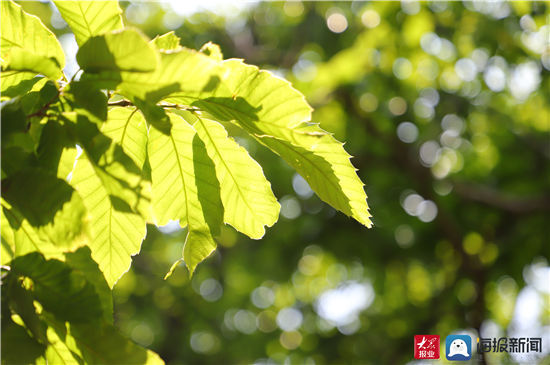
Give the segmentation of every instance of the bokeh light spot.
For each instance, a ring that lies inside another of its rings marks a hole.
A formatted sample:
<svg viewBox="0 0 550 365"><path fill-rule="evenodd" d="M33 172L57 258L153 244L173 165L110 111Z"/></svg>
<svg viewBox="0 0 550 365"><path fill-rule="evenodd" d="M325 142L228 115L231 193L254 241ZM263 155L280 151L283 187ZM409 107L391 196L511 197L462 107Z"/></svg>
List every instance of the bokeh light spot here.
<svg viewBox="0 0 550 365"><path fill-rule="evenodd" d="M374 28L380 24L380 17L378 13L374 10L367 10L365 11L364 11L361 17L361 20L364 26L371 29Z"/></svg>
<svg viewBox="0 0 550 365"><path fill-rule="evenodd" d="M406 112L407 108L407 104L404 98L400 97L392 97L388 103L388 107L391 113L396 116L402 115Z"/></svg>
<svg viewBox="0 0 550 365"><path fill-rule="evenodd" d="M399 139L403 142L407 143L411 143L415 142L418 136L418 129L415 124L414 124L410 122L403 122L398 125L397 130L397 135Z"/></svg>
<svg viewBox="0 0 550 365"><path fill-rule="evenodd" d="M340 33L344 32L347 28L348 27L348 23L347 19L344 14L343 14L339 12L334 12L328 16L326 22L328 27L332 32L336 33Z"/></svg>

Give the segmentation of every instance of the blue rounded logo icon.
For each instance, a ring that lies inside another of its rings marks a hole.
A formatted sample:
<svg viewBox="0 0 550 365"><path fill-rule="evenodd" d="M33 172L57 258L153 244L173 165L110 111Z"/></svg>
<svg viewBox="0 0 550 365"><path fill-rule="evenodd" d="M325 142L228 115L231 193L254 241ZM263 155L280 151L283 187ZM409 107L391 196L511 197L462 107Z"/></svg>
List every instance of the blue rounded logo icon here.
<svg viewBox="0 0 550 365"><path fill-rule="evenodd" d="M446 356L447 360L456 361L466 361L471 359L472 355L472 343L470 335L450 335L446 337Z"/></svg>

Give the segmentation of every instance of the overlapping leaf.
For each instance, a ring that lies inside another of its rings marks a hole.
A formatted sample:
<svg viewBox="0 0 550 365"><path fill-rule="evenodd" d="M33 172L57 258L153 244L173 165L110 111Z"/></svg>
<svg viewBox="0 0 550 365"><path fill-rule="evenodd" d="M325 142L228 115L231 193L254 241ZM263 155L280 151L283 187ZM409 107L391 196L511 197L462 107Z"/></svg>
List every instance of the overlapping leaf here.
<svg viewBox="0 0 550 365"><path fill-rule="evenodd" d="M365 192L347 153L340 142L317 126L309 123L311 116L311 108L300 93L291 87L289 83L265 71L261 71L256 67L247 65L237 60L223 61L224 71L220 82L212 92L198 91L194 93L176 93L165 99L170 102L194 105L207 112L215 119L235 122L284 159L300 173L322 200L367 226L371 226Z"/></svg>
<svg viewBox="0 0 550 365"><path fill-rule="evenodd" d="M154 72L145 73L104 71L97 74L86 73L82 77L80 82L87 83L90 87L115 89L119 93L134 101L138 100L145 102L156 103L164 97L172 93L181 91L187 93L191 92L195 94L199 91L209 91L214 89L220 81L219 73L219 64L210 58L199 52L185 48L173 52L160 54L160 63Z"/></svg>
<svg viewBox="0 0 550 365"><path fill-rule="evenodd" d="M113 202L118 206L118 210L122 210L139 213L147 216L150 200L148 193L147 181L143 177L141 166L137 165L125 151L123 145L100 131L95 123L91 122L85 113L77 112L63 113L63 118L74 131L78 142L82 148L85 156L91 163L95 173L100 180L104 188ZM102 124L100 128L109 128L105 126L113 124L108 121ZM133 123L133 119L128 122ZM146 148L144 144L141 148Z"/></svg>
<svg viewBox="0 0 550 365"><path fill-rule="evenodd" d="M148 146L152 177L152 200L157 224L162 225L171 220L179 220L181 225L188 227L188 233L184 248L183 259L192 274L197 264L209 255L215 248L213 237L217 232L222 221L223 209L220 199L220 188L216 175L214 164L208 155L204 144L198 136L194 128L178 115L168 113L172 126L169 136L153 128L150 132ZM189 119L193 119L190 112L182 112Z"/></svg>
<svg viewBox="0 0 550 365"><path fill-rule="evenodd" d="M53 78L61 77L61 71L65 64L64 53L54 34L46 28L42 22L36 17L28 14L22 10L20 6L11 1L2 1L0 5L2 18L1 27L0 55L2 59L8 61L2 65L1 92L18 85L22 81L29 80L37 73L42 73ZM4 71L6 65L10 67L11 71Z"/></svg>
<svg viewBox="0 0 550 365"><path fill-rule="evenodd" d="M45 357L49 364L107 364L158 365L165 364L157 354L138 345L123 336L115 327L104 322L95 323L75 324L60 323L51 318L46 318L48 325L48 335L49 345L46 351Z"/></svg>
<svg viewBox="0 0 550 365"><path fill-rule="evenodd" d="M149 204L147 200L141 201L139 210L143 214L138 214L129 209L129 204L110 194L112 186L108 188L109 182L102 178L101 170L94 166L84 153L79 159L73 173L71 183L79 192L91 216L91 226L93 239L89 246L92 251L92 256L99 265L110 287L114 285L121 275L129 269L131 262L131 256L139 252L146 230L145 222L148 215ZM113 143L135 164L143 165L145 159L147 130L143 119L139 113L125 108L114 108L109 113L109 117L102 129L106 135L110 136ZM144 197L149 195L147 182L141 177L139 196Z"/></svg>
<svg viewBox="0 0 550 365"><path fill-rule="evenodd" d="M3 65L3 69L7 71L15 71L22 72L25 74L28 72L34 74L41 74L53 80L56 80L62 77L62 72L56 60L42 55L36 54L22 48L14 47L7 53L6 61Z"/></svg>
<svg viewBox="0 0 550 365"><path fill-rule="evenodd" d="M23 170L8 178L3 180L2 225L2 244L5 250L12 252L12 257L20 256L29 252L38 251L42 252L49 257L57 257L65 250L70 250L82 245L88 241L87 232L86 211L80 196L64 181L44 171L36 169L32 170ZM41 181L37 186L36 181Z"/></svg>
<svg viewBox="0 0 550 365"><path fill-rule="evenodd" d="M93 285L89 283L82 274L72 269L58 259L46 260L40 253L31 253L15 259L12 264L13 275L23 276L32 280L31 295L39 301L44 309L52 313L61 320L75 322L85 322L100 318L102 313L102 309L99 298Z"/></svg>
<svg viewBox="0 0 550 365"><path fill-rule="evenodd" d="M118 71L145 72L155 70L158 64L158 55L142 33L134 29L125 29L125 30L108 33L102 35L90 37L86 43L81 46L77 54L77 60L80 66L84 71L93 72L97 72L107 70Z"/></svg>
<svg viewBox="0 0 550 365"><path fill-rule="evenodd" d="M162 360L154 353L138 346L122 336L110 322L100 315L106 310L112 315L112 303L110 308L102 302L111 298L103 296L101 288L106 285L95 264L90 264L89 252L79 251L67 256L68 264L55 260L47 260L40 254L34 253L19 257L13 261L11 271L7 278L10 288L10 310L19 316L34 338L15 337L24 340L26 345L35 350L31 356L38 362L38 358L54 364L163 364ZM43 310L35 314L33 302L38 302ZM7 358L15 359L10 347ZM20 282L26 282L25 289ZM14 332L18 327L13 327Z"/></svg>
<svg viewBox="0 0 550 365"><path fill-rule="evenodd" d="M78 45L82 46L90 37L123 28L122 17L122 11L117 1L68 1L64 0L62 1L53 1L66 22L67 22L74 34Z"/></svg>
<svg viewBox="0 0 550 365"><path fill-rule="evenodd" d="M220 183L222 202L224 206L224 221L252 238L257 239L261 238L265 232L264 226L272 226L278 219L280 206L272 192L270 184L264 176L261 166L249 156L248 152L227 135L225 128L217 122L201 117L196 117L193 124L198 134L205 144L208 153L216 167L216 174Z"/></svg>

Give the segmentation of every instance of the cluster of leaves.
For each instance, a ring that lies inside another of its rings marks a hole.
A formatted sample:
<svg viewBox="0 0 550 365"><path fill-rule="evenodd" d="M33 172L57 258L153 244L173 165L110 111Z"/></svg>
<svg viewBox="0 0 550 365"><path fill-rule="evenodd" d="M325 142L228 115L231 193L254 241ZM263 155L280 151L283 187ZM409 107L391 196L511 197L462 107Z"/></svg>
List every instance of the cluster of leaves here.
<svg viewBox="0 0 550 365"><path fill-rule="evenodd" d="M526 279L531 264L550 256L548 237L548 205L543 197L549 186L548 154L540 146L548 146L550 85L549 74L537 54L524 47L525 21L532 18L540 32L548 21L548 4L537 2L498 3L510 9L507 17L477 10L497 3L444 2L411 3L407 2L265 2L253 7L235 21L233 15L214 21L210 13L200 12L188 18L176 31L184 44L200 46L196 39L209 39L221 45L225 55L246 55L249 62L284 73L315 108L314 119L349 143L345 146L368 184L369 204L376 207L376 229L366 231L341 215L332 216L329 207L320 208L316 196L303 195L289 184L295 174L259 147L253 154L262 164L283 207L281 219L259 245L245 237L225 236L210 265L201 265L189 283L181 271L176 272L168 284L160 289L158 276L177 253L186 231L154 235L152 228L131 270L116 286L114 294L120 328L139 343L147 344L170 362L331 363L349 362L406 363L412 359L411 338L418 333L448 334L461 329L476 336L483 321L512 338L518 334L514 318L523 311L515 299L534 292ZM356 331L328 324L317 306L320 294L352 280L371 281L375 292L374 302L358 316ZM506 88L498 93L486 85L484 77L492 62L507 62L507 80L518 63L535 62L540 66L541 85L523 102L518 102ZM150 36L164 32L162 18L171 19L170 9L156 3L130 3L125 14ZM433 222L425 222L403 210L403 198L414 192L436 203L439 212ZM455 62L480 54L489 56L473 81L462 81L455 73ZM433 32L456 51L454 58L444 59L424 51L423 35ZM277 325L277 314L290 307L303 313L302 325L291 333ZM442 149L438 162L427 168L420 156L423 144L434 140ZM346 32L335 34L326 25L327 17L337 10L349 21ZM408 120L419 130L416 140L410 144L399 139L398 126ZM449 114L459 116L460 146L445 138L456 130L441 122ZM395 76L393 64L399 58L411 61L413 71L405 80ZM545 292L541 316L532 319L547 327L550 300ZM488 363L513 363L511 356L494 353L486 357ZM285 201L296 203L301 215L285 218ZM274 304L255 306L258 293L267 292ZM452 169L443 179L439 169L453 157ZM242 328L243 320L256 317L256 326ZM433 114L426 113L424 101L433 101ZM418 6L418 13L411 12L406 6ZM135 18L144 11L149 17L142 23L143 17ZM461 83L447 84L448 76ZM151 331L139 334L144 325Z"/></svg>
<svg viewBox="0 0 550 365"><path fill-rule="evenodd" d="M25 353L29 361L111 363L160 362L158 356L133 345L118 334L112 324L112 302L110 290L131 265L131 256L138 253L148 224L163 225L175 219L188 230L182 257L173 267L183 260L190 272L216 249L215 237L224 223L257 240L277 221L280 207L260 166L230 135L247 134L280 156L302 176L321 199L366 226L371 226L364 188L341 143L311 121L311 110L303 96L286 81L236 59L224 60L218 46L208 43L198 52L180 46L179 39L172 32L149 41L139 30L124 27L117 2L58 1L55 5L72 30L79 46L77 61L82 71L69 81L63 73L64 54L55 36L35 17L28 14L12 1L3 1L2 6L1 80L2 108L2 224L1 265L6 272L2 280L8 294L2 296L2 338L5 359Z"/></svg>

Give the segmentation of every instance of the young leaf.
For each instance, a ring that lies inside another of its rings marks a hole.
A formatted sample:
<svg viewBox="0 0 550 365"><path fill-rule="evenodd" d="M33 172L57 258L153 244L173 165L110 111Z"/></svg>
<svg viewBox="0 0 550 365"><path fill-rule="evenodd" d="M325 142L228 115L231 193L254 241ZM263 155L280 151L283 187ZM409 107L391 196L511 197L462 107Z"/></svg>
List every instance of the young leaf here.
<svg viewBox="0 0 550 365"><path fill-rule="evenodd" d="M46 347L30 336L25 328L15 323L8 317L2 316L2 334L1 338L2 358L2 362L6 364L28 364L39 363L38 361L43 355Z"/></svg>
<svg viewBox="0 0 550 365"><path fill-rule="evenodd" d="M89 87L79 82L71 82L68 87L65 88L64 92L65 98L70 94L74 100L74 109L84 109L92 118L96 118L101 121L105 121L107 117L107 97L101 90Z"/></svg>
<svg viewBox="0 0 550 365"><path fill-rule="evenodd" d="M180 44L180 38L175 35L174 31L167 32L163 35L157 36L150 42L161 52L166 51L171 51L178 50L182 48Z"/></svg>
<svg viewBox="0 0 550 365"><path fill-rule="evenodd" d="M91 36L99 35L110 31L122 29L123 25L121 16L122 12L117 1L107 0L109 1L54 1L63 18L71 28L75 36L77 44L81 47Z"/></svg>
<svg viewBox="0 0 550 365"><path fill-rule="evenodd" d="M201 47L200 52L204 54L217 61L223 61L223 55L219 46L219 45L215 44L211 42L207 42Z"/></svg>
<svg viewBox="0 0 550 365"><path fill-rule="evenodd" d="M44 254L45 257L52 258L62 258L62 254L63 248L56 246L51 242L40 236L37 231L17 210L12 207L2 198L1 226L2 248L2 255L1 260L2 264L7 264L15 257L38 251Z"/></svg>
<svg viewBox="0 0 550 365"><path fill-rule="evenodd" d="M6 97L14 97L22 95L29 91L35 81L34 79L37 73L32 72L10 71L2 71L0 74L0 92L3 98Z"/></svg>
<svg viewBox="0 0 550 365"><path fill-rule="evenodd" d="M35 252L13 259L11 267L13 275L26 277L32 280L30 291L35 300L39 301L44 309L60 319L73 322L86 322L98 320L102 313L101 303L93 287L82 274L72 269L62 262L54 259L47 260L40 254Z"/></svg>
<svg viewBox="0 0 550 365"><path fill-rule="evenodd" d="M139 212L145 216L149 213L150 200L148 192L147 182L144 178L141 167L137 165L126 153L120 143L108 137L99 130L96 124L90 121L87 116L78 112L63 112L63 118L68 126L72 127L77 138L78 144L82 147L85 156L92 164L93 168L103 187L117 208L129 212ZM100 126L104 128L105 122Z"/></svg>
<svg viewBox="0 0 550 365"><path fill-rule="evenodd" d="M73 173L71 183L79 192L91 216L90 223L93 238L89 244L93 259L97 262L111 289L119 278L129 269L131 262L131 257L139 252L142 241L146 233L145 219L139 215L123 209L116 209L106 189L89 160L84 155L80 155Z"/></svg>
<svg viewBox="0 0 550 365"><path fill-rule="evenodd" d="M119 331L113 326L104 322L80 324L71 324L61 323L53 318L45 319L49 325L48 337L51 344L58 337L55 350L50 352L49 363L57 364L61 363L72 364L117 364L140 365L159 365L164 363L157 354L138 345L121 335ZM65 358L64 362L59 361L60 357ZM63 335L61 339L59 334Z"/></svg>
<svg viewBox="0 0 550 365"><path fill-rule="evenodd" d="M204 144L198 136L192 126L178 115L168 113L172 126L169 136L153 128L150 131L148 147L152 178L152 200L157 224L164 225L169 221L179 219L181 226L188 226L188 233L184 248L183 258L192 274L196 265L210 255L216 246L212 236L217 234L223 217L223 207L220 200L220 186L216 177L214 164L208 155ZM192 118L191 112L183 112L188 118Z"/></svg>
<svg viewBox="0 0 550 365"><path fill-rule="evenodd" d="M20 6L11 1L1 1L1 18L2 16L1 29L0 56L5 59L10 51L15 47L20 48L33 55L55 60L60 69L64 68L65 62L64 53L54 34L46 28L42 22L36 17L28 14L23 11Z"/></svg>
<svg viewBox="0 0 550 365"><path fill-rule="evenodd" d="M108 323L113 324L113 301L112 292L103 274L100 270L98 265L91 257L91 252L89 247L82 247L74 252L69 252L64 254L65 258L65 262L70 268L84 276L88 282L94 286L95 291L99 298L102 309L103 319Z"/></svg>
<svg viewBox="0 0 550 365"><path fill-rule="evenodd" d="M265 230L264 226L271 226L278 220L280 206L272 192L270 184L264 176L261 166L251 158L247 151L228 136L224 127L216 122L199 116L194 118L193 126L205 144L208 153L216 167L216 174L220 183L222 202L224 206L224 221L243 233L254 239L263 237Z"/></svg>
<svg viewBox="0 0 550 365"><path fill-rule="evenodd" d="M109 110L108 119L101 127L101 132L108 137L120 144L123 150L134 162L141 169L146 161L147 147L147 128L145 120L142 115L137 109L133 109L122 107L114 107Z"/></svg>
<svg viewBox="0 0 550 365"><path fill-rule="evenodd" d="M9 297L10 307L25 318L25 325L33 324L31 333L38 339L47 343L47 349L43 354L48 363L79 364L85 363L92 364L163 364L162 360L154 353L138 346L122 336L113 325L102 318L101 314L105 309L101 302L97 291L100 283L96 280L99 273L95 264L90 265L89 252L80 251L67 256L69 264L56 260L45 260L41 254L34 253L14 259L8 279L12 284L22 278L28 278L27 290L18 285L18 305L13 304L14 296ZM37 316L31 301L39 302L43 309ZM48 325L43 337L43 325ZM110 295L108 288L106 294Z"/></svg>
<svg viewBox="0 0 550 365"><path fill-rule="evenodd" d="M6 61L3 65L3 70L9 71L30 72L34 74L41 74L53 80L56 80L62 77L62 72L56 60L42 55L38 55L21 48L13 47L6 56Z"/></svg>
<svg viewBox="0 0 550 365"><path fill-rule="evenodd" d="M112 32L97 36L90 37L80 48L76 56L78 62L81 68L87 72L114 71L146 72L155 70L158 64L158 56L153 46L148 41L142 33L134 29L124 29L126 30Z"/></svg>
<svg viewBox="0 0 550 365"><path fill-rule="evenodd" d="M344 150L343 145L316 125L304 125L286 131L284 138L268 136L256 136L262 143L278 154L294 168L305 179L320 198L342 212L368 227L372 225L363 185L350 161L350 155Z"/></svg>
<svg viewBox="0 0 550 365"><path fill-rule="evenodd" d="M7 290L8 301L11 311L17 314L34 337L36 339L41 343L46 343L46 328L42 322L38 317L33 302L33 298L28 291L23 288L20 278L10 275L7 281L3 283L3 290Z"/></svg>
<svg viewBox="0 0 550 365"><path fill-rule="evenodd" d="M80 197L72 187L63 180L59 179L54 175L38 169L25 169L2 181L2 196L8 203L20 213L33 229L39 241L48 241L57 246L66 249L71 249L79 246L87 240L86 211Z"/></svg>
<svg viewBox="0 0 550 365"><path fill-rule="evenodd" d="M134 101L138 100L156 103L169 94L180 91L197 93L202 90L207 91L214 89L217 85L220 79L218 75L219 69L218 63L202 53L185 48L183 48L175 52L160 54L160 63L154 72L146 73L105 71L98 74L86 73L82 75L81 82L88 83L90 87L116 89L116 92Z"/></svg>
<svg viewBox="0 0 550 365"><path fill-rule="evenodd" d="M0 265L8 265L11 260L15 257L15 232L10 225L6 216L4 212L4 208L3 203L0 212L0 228L1 232L0 261Z"/></svg>
<svg viewBox="0 0 550 365"><path fill-rule="evenodd" d="M165 99L170 102L194 105L207 112L215 119L234 122L267 146L297 170L322 200L368 227L372 225L363 186L342 144L325 131L309 122L311 118L311 108L300 93L291 87L288 82L256 67L247 65L238 60L223 61L225 68L221 81L212 92L176 93Z"/></svg>
<svg viewBox="0 0 550 365"><path fill-rule="evenodd" d="M93 239L89 245L92 251L92 256L104 274L109 286L113 287L117 280L129 269L131 262L131 256L139 252L146 230L145 217L150 216L149 209L150 205L146 202L142 202L138 210L142 212L143 216L135 213L120 204L120 200L110 195L114 186L110 186L109 180L102 178L104 174L83 154L78 160L74 170L71 183L79 192L82 197L84 204L89 210L91 217L91 226ZM145 160L147 130L142 116L137 112L123 108L114 108L109 111L108 120L102 125L102 130L121 150L134 165L142 167ZM150 186L141 175L139 185L140 189L139 196L149 196Z"/></svg>

